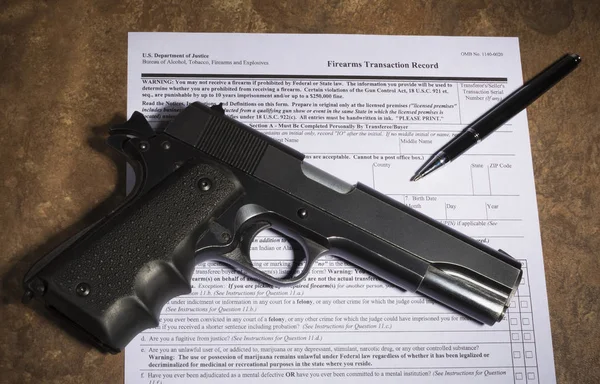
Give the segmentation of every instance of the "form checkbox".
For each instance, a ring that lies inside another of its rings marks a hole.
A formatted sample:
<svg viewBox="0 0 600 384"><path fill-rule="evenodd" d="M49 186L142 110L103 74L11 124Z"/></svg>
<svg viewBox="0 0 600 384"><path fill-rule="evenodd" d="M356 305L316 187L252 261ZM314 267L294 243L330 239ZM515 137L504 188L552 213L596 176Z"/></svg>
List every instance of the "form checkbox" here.
<svg viewBox="0 0 600 384"><path fill-rule="evenodd" d="M528 325L530 324L530 320L527 318L526 318L522 319L523 326L524 325Z"/></svg>
<svg viewBox="0 0 600 384"><path fill-rule="evenodd" d="M519 339L519 333L513 332L511 336L511 339L514 341L518 341Z"/></svg>
<svg viewBox="0 0 600 384"><path fill-rule="evenodd" d="M534 380L535 378L535 373L533 372L528 372L527 375L528 380Z"/></svg>
<svg viewBox="0 0 600 384"><path fill-rule="evenodd" d="M520 358L521 356L521 352L519 351L514 351L513 353L513 357L516 358Z"/></svg>
<svg viewBox="0 0 600 384"><path fill-rule="evenodd" d="M528 358L533 358L533 352L531 351L526 351L525 353L525 357Z"/></svg>
<svg viewBox="0 0 600 384"><path fill-rule="evenodd" d="M510 324L512 325L516 325L518 324L518 320L516 318L512 318L511 320L510 318Z"/></svg>
<svg viewBox="0 0 600 384"><path fill-rule="evenodd" d="M521 308L528 308L528 302L525 300L521 300Z"/></svg>
<svg viewBox="0 0 600 384"><path fill-rule="evenodd" d="M516 380L522 380L523 378L523 374L521 372L517 372L516 374L515 372L515 376Z"/></svg>
<svg viewBox="0 0 600 384"><path fill-rule="evenodd" d="M516 306L516 304L513 300L510 304L510 308L515 308Z"/></svg>
<svg viewBox="0 0 600 384"><path fill-rule="evenodd" d="M530 332L526 332L522 335L524 336L524 340L532 340L532 334Z"/></svg>

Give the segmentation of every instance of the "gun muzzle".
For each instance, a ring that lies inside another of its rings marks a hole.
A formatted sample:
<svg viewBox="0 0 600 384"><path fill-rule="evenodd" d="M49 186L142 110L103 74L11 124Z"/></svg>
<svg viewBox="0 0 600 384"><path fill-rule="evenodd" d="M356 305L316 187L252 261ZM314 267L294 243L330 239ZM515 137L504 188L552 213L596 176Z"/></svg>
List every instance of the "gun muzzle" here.
<svg viewBox="0 0 600 384"><path fill-rule="evenodd" d="M511 300L517 289L522 275L522 269L512 289L501 290L492 288L489 284L483 284L465 275L452 271L444 271L432 265L428 269L420 286L417 291L467 315L472 318L488 325L492 325L502 320Z"/></svg>

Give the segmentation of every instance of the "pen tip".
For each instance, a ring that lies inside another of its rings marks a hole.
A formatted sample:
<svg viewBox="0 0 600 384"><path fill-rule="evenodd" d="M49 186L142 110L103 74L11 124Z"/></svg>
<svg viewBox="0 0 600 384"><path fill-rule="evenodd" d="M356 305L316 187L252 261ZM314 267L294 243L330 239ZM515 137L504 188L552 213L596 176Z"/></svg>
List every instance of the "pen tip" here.
<svg viewBox="0 0 600 384"><path fill-rule="evenodd" d="M421 174L416 174L414 175L410 178L410 182L417 181L423 177L423 175Z"/></svg>

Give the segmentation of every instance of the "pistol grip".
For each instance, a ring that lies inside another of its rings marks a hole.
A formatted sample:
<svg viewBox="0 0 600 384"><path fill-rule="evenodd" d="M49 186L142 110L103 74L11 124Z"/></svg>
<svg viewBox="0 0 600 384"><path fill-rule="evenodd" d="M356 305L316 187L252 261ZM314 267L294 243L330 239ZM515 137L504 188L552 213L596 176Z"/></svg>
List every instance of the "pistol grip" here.
<svg viewBox="0 0 600 384"><path fill-rule="evenodd" d="M190 292L190 282L195 266L195 248L197 240L207 234L210 222L232 203L243 192L239 182L226 169L207 163L187 163L142 196L121 207L62 250L44 266L34 267L25 280L26 287L53 309L80 329L84 329L98 347L117 352L142 330L158 326L160 310L166 302L176 296Z"/></svg>

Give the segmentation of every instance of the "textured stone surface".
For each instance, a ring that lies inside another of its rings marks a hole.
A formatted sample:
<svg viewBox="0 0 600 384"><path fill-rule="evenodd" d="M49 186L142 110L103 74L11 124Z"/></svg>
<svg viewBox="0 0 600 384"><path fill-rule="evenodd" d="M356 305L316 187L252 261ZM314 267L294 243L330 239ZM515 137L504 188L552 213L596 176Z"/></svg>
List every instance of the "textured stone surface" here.
<svg viewBox="0 0 600 384"><path fill-rule="evenodd" d="M101 143L109 123L124 118L126 107L126 59L128 31L197 31L515 36L520 38L524 77L528 78L566 51L581 53L584 65L528 109L549 297L558 383L600 383L600 316L600 191L599 165L600 151L600 70L600 2L587 0L511 1L460 0L402 1L304 1L250 0L180 1L62 1L4 0L0 5L0 229L0 241L4 250L0 253L0 370L3 383L46 383L123 382L123 355L105 356L73 340L36 311L19 303L20 283L28 265L59 242L116 206L123 196L122 172Z"/></svg>

